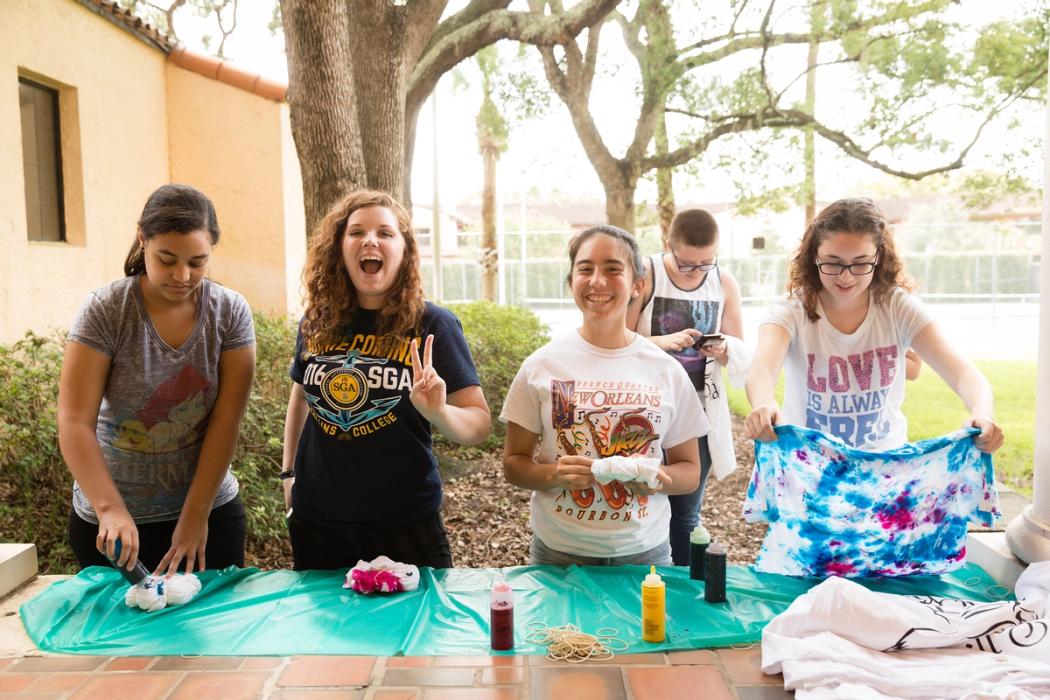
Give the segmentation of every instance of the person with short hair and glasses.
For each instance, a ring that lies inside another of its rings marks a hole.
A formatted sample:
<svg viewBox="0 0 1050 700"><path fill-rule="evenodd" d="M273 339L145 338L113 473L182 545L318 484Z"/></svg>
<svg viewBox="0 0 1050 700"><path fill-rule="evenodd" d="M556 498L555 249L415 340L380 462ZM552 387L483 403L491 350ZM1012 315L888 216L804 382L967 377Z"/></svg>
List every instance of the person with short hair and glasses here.
<svg viewBox="0 0 1050 700"><path fill-rule="evenodd" d="M787 299L775 304L760 327L757 349L745 384L752 410L744 422L749 437L765 441L776 441L775 424L794 424L834 435L851 446L870 451L883 451L899 447L907 441L907 422L901 410L906 372L906 354L910 347L942 377L963 402L969 414L964 424L981 430L973 439L980 450L992 453L1003 444L1003 432L995 422L992 388L977 368L949 345L938 325L918 299L910 293L913 286L896 251L885 217L870 199L842 199L828 206L809 224L791 264ZM773 392L782 366L785 370L783 407L777 402Z"/></svg>
<svg viewBox="0 0 1050 700"><path fill-rule="evenodd" d="M650 339L677 360L685 369L711 423L711 433L698 437L701 465L700 486L691 493L671 496L670 542L675 565L688 565L690 532L699 524L704 491L710 472L720 479L732 472L736 465L731 419L723 379L723 367L727 368L734 384L742 385L750 358L750 350L743 344L742 309L739 287L734 277L717 263L718 225L713 216L703 209L685 209L676 213L669 228L667 250L645 259L647 271L638 304L633 302L628 310L627 327Z"/></svg>

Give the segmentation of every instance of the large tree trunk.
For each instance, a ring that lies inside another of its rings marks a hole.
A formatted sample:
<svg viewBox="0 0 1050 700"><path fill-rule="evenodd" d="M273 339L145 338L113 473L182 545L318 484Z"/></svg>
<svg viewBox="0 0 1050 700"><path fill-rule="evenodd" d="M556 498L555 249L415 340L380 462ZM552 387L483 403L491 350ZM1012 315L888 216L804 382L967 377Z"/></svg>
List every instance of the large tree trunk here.
<svg viewBox="0 0 1050 700"><path fill-rule="evenodd" d="M673 170L669 168L658 168L656 172L657 194L657 204L661 234L662 246L664 250L669 250L669 242L668 238L670 226L674 216L676 207L673 185ZM657 156L668 153L668 143L665 116L661 113L656 125L654 137Z"/></svg>
<svg viewBox="0 0 1050 700"><path fill-rule="evenodd" d="M496 180L497 164L499 153L497 148L490 146L482 147L484 181L482 197L482 242L479 258L482 270L482 299L489 301L497 301L498 273L498 254L496 236Z"/></svg>
<svg viewBox="0 0 1050 700"><path fill-rule="evenodd" d="M357 116L364 152L365 165L369 187L387 192L401 199L405 190L405 99L407 72L405 51L406 21L405 6L391 3L387 0L358 0L348 3L344 4L349 7L350 45L353 61L354 85L360 109Z"/></svg>
<svg viewBox="0 0 1050 700"><path fill-rule="evenodd" d="M307 230L311 234L331 205L347 192L367 185L368 181L362 151L362 143L357 121L357 102L350 70L352 62L345 0L280 0L287 48L289 71L288 99L292 132L299 158L302 177Z"/></svg>
<svg viewBox="0 0 1050 700"><path fill-rule="evenodd" d="M583 0L566 13L507 11L510 0L471 0L463 9L438 24L448 0L417 0L394 2L387 0L280 0L289 62L289 109L302 171L307 227L311 232L333 202L350 190L366 187L384 190L409 201L409 174L418 112L441 75L480 49L502 39L512 39L549 47L598 22L616 6L618 0Z"/></svg>
<svg viewBox="0 0 1050 700"><path fill-rule="evenodd" d="M635 229L635 203L634 199L637 185L637 178L628 183L621 178L609 181L602 181L606 196L606 215L607 223L621 228L633 234Z"/></svg>

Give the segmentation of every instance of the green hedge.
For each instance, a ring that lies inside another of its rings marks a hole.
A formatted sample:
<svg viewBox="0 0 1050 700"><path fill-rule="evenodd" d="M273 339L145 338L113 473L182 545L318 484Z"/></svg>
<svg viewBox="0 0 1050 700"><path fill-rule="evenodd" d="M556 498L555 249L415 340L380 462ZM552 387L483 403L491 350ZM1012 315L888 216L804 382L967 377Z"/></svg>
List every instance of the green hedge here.
<svg viewBox="0 0 1050 700"><path fill-rule="evenodd" d="M482 389L492 413L492 433L482 448L487 449L501 448L506 428L498 419L507 391L522 362L533 352L549 340L548 329L533 312L521 306L501 306L491 302L478 301L464 304L454 304L447 306L461 321L481 383ZM446 441L438 439L439 445L448 445Z"/></svg>
<svg viewBox="0 0 1050 700"><path fill-rule="evenodd" d="M56 422L58 383L65 335L41 336L30 333L11 345L0 345L0 469L0 541L37 543L41 573L50 574L75 572L76 563L65 539L73 481L59 453ZM290 319L255 315L257 342L256 376L234 460L234 471L240 482L248 519L247 564L270 568L290 566L290 550L283 518L283 497L277 476L282 456L283 427L290 383L287 373L294 346L295 324ZM451 307L461 320L493 415L493 435L481 449L492 450L502 445L503 428L497 419L508 387L523 359L547 340L546 329L530 311L517 307L501 307L485 301ZM471 454L438 439L437 450L453 453L459 460Z"/></svg>

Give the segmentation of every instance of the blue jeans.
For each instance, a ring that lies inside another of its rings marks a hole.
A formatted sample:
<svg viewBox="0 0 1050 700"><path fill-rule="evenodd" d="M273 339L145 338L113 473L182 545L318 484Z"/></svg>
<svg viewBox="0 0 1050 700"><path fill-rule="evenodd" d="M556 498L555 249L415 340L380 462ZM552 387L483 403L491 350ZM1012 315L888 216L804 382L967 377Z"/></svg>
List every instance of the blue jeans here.
<svg viewBox="0 0 1050 700"><path fill-rule="evenodd" d="M551 549L544 544L537 536L533 535L530 547L530 564L538 564L564 566L575 564L581 566L615 566L635 564L665 566L671 565L670 546L666 541L653 549L631 555L607 557L592 557L573 554Z"/></svg>
<svg viewBox="0 0 1050 700"><path fill-rule="evenodd" d="M693 493L669 496L671 511L669 537L672 559L675 566L689 566L689 535L700 522L700 512L705 488L712 462L707 436L698 438L701 469L699 486Z"/></svg>

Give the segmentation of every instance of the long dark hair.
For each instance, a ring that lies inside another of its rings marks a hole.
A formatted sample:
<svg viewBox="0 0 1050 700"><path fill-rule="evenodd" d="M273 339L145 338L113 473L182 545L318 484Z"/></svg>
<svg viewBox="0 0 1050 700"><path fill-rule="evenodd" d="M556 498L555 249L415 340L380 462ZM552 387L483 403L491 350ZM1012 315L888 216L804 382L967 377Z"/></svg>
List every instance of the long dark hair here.
<svg viewBox="0 0 1050 700"><path fill-rule="evenodd" d="M876 248L879 263L874 269L870 290L875 304L882 304L898 286L909 291L915 286L905 272L903 262L896 251L893 237L883 214L870 198L853 198L839 200L827 206L810 222L790 266L788 290L790 296L801 299L808 319L814 322L820 317L816 310L819 293L823 287L816 264L817 249L831 234L839 233L871 235Z"/></svg>
<svg viewBox="0 0 1050 700"><path fill-rule="evenodd" d="M157 235L172 233L185 234L204 229L209 233L212 245L217 245L220 233L214 206L209 198L191 186L179 184L167 184L156 189L148 198L136 228L147 241ZM124 262L125 276L133 276L145 271L144 250L136 236Z"/></svg>
<svg viewBox="0 0 1050 700"><path fill-rule="evenodd" d="M342 246L349 218L357 210L372 207L386 208L393 214L406 246L398 275L376 320L376 336L407 338L418 331L425 307L418 252L409 212L391 194L373 190L360 190L346 195L332 206L320 223L311 240L304 275L306 291L306 305L302 329L308 348L312 353L340 339L345 325L358 307L357 295L343 259Z"/></svg>

